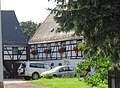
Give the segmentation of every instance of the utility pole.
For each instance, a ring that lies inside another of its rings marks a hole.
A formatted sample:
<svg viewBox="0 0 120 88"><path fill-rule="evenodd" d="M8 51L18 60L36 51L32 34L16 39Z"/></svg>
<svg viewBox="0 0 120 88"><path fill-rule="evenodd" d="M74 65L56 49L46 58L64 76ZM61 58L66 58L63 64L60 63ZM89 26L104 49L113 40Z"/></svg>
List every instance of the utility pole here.
<svg viewBox="0 0 120 88"><path fill-rule="evenodd" d="M0 88L3 88L3 64L2 51L2 33L1 20L1 0L0 1Z"/></svg>

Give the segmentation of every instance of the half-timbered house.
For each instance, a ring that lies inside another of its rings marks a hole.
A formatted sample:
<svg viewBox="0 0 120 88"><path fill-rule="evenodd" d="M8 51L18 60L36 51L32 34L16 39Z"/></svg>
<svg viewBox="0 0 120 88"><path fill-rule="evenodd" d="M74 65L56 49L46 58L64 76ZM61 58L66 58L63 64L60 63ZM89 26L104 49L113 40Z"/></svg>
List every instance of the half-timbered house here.
<svg viewBox="0 0 120 88"><path fill-rule="evenodd" d="M82 51L77 48L78 44L81 43L82 43L82 37L80 36L74 36L74 32L72 31L67 33L65 32L59 32L61 33L56 32L56 31L59 26L54 20L54 14L52 13L50 13L44 22L43 22L34 35L30 40L29 43L31 45L30 52L30 60L34 60L41 61L48 63L52 66L54 66L52 67L60 65L69 64L74 66L77 65L75 64L84 60L81 59L82 55Z"/></svg>
<svg viewBox="0 0 120 88"><path fill-rule="evenodd" d="M10 75L8 76L13 77L17 77L17 69L19 65L19 62L22 61L27 60L27 47L28 45L25 35L23 35L23 34L18 21L14 11L1 11L2 28L2 37L3 53L3 59L4 67Z"/></svg>

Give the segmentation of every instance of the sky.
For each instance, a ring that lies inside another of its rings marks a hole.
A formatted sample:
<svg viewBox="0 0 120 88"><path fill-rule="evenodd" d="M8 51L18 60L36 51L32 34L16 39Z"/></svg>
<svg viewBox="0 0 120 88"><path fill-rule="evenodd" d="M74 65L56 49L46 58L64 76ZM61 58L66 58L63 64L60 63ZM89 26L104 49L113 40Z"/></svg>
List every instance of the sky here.
<svg viewBox="0 0 120 88"><path fill-rule="evenodd" d="M53 2L48 2L48 0L1 0L1 9L4 10L14 10L16 14L18 21L20 22L25 21L23 22L27 21L31 21L30 20L36 23L38 23L43 22L50 12L50 11L47 10L48 6L49 8L53 8L55 7L55 3Z"/></svg>

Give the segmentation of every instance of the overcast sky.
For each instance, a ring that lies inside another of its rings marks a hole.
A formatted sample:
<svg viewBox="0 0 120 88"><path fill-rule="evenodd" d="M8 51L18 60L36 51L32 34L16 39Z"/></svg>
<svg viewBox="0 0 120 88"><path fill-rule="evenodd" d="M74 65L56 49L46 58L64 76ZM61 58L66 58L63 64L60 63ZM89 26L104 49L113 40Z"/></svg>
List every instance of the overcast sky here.
<svg viewBox="0 0 120 88"><path fill-rule="evenodd" d="M52 3L54 2L48 2L48 0L1 0L1 9L4 10L14 10L18 19L19 22L26 21L32 20L31 21L39 23L40 22L44 21L47 16L49 13L49 11L45 9L49 7L53 8L56 6Z"/></svg>

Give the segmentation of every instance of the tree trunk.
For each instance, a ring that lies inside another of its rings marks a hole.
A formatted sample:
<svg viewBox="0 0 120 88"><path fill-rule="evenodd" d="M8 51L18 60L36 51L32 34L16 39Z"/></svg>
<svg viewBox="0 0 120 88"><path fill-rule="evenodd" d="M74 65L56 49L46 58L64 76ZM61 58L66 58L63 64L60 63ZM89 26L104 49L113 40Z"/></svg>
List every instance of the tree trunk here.
<svg viewBox="0 0 120 88"><path fill-rule="evenodd" d="M108 88L120 88L120 71L116 70L112 70L114 71L109 71L108 74Z"/></svg>

